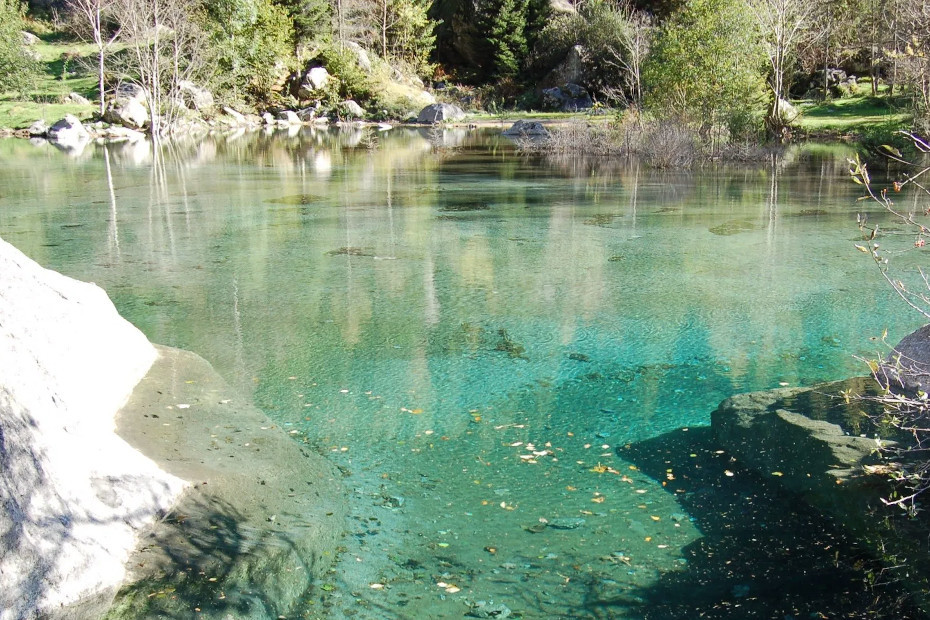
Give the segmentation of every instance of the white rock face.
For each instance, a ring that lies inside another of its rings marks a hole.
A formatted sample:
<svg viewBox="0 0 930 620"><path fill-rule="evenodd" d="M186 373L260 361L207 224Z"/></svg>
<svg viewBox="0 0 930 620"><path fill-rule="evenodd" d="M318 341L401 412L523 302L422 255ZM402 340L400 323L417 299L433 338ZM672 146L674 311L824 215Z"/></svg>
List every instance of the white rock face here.
<svg viewBox="0 0 930 620"><path fill-rule="evenodd" d="M44 269L0 239L0 498L0 619L97 617L105 610L125 576L125 563L136 542L136 533L165 511L186 487L184 482L163 472L115 434L114 415L155 360L157 352L140 331L119 316L103 289ZM74 616L75 604L82 612Z"/></svg>

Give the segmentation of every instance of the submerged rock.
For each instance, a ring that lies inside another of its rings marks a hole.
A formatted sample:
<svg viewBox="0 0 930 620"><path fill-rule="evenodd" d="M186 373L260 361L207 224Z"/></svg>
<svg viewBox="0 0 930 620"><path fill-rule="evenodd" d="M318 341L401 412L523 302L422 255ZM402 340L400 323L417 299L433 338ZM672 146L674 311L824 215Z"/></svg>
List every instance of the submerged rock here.
<svg viewBox="0 0 930 620"><path fill-rule="evenodd" d="M583 518L566 517L564 518L555 518L548 520L548 527L555 529L568 530L576 529L586 524L586 520Z"/></svg>
<svg viewBox="0 0 930 620"><path fill-rule="evenodd" d="M158 346L159 357L117 417L117 430L129 443L172 474L191 482L191 487L163 520L147 534L129 561L131 581L121 592L106 619L188 618L195 607L201 608L195 617L205 619L292 617L314 580L328 567L345 527L346 504L336 469L321 457L306 450L226 384L207 361L190 352ZM154 592L170 593L170 596L149 596ZM213 594L205 601L205 590Z"/></svg>
<svg viewBox="0 0 930 620"><path fill-rule="evenodd" d="M477 618L507 618L513 613L507 606L501 603L496 604L492 601L477 601L470 606L469 616Z"/></svg>

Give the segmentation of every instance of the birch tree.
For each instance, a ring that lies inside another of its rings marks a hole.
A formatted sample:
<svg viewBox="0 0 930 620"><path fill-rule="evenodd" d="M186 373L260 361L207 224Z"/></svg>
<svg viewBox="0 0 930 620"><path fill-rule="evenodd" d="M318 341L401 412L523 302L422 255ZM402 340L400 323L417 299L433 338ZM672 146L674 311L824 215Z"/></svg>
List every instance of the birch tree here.
<svg viewBox="0 0 930 620"><path fill-rule="evenodd" d="M102 117L105 110L105 61L108 51L121 35L121 28L114 24L113 10L117 0L68 0L68 8L74 20L73 27L76 33L84 39L88 39L95 45L97 52L97 69L99 100L99 111Z"/></svg>
<svg viewBox="0 0 930 620"><path fill-rule="evenodd" d="M815 5L811 0L750 0L749 5L769 59L770 67L769 86L771 90L772 100L766 121L770 132L780 136L787 123L781 113L780 102L787 98L788 85L785 74L790 69L794 54L806 30L810 27Z"/></svg>

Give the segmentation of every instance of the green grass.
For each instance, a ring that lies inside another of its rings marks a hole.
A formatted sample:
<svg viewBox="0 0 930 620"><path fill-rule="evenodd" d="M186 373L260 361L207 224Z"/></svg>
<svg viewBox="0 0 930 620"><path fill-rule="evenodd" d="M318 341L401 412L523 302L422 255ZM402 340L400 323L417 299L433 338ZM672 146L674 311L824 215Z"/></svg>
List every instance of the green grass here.
<svg viewBox="0 0 930 620"><path fill-rule="evenodd" d="M803 131L813 134L837 134L846 135L866 132L873 133L878 130L886 129L890 132L908 126L912 120L909 103L905 98L888 96L886 86L880 87L878 96L871 96L871 84L864 80L859 85L858 93L853 96L820 102L807 101L795 102L802 114L794 124Z"/></svg>
<svg viewBox="0 0 930 620"><path fill-rule="evenodd" d="M0 93L0 127L25 128L37 120L44 119L50 124L70 113L83 119L90 118L99 107L93 102L97 97L97 82L94 70L95 52L93 45L64 41L49 42L51 36L44 36L33 48L40 55L40 72L33 84L22 93ZM91 105L64 104L62 99L73 91L92 100Z"/></svg>

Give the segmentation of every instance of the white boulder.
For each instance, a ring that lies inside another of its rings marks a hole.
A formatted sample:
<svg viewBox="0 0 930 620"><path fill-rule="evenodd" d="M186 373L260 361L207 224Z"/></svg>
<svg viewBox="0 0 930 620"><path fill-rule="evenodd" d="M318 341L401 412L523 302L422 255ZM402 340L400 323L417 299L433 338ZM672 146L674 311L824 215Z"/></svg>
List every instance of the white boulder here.
<svg viewBox="0 0 930 620"><path fill-rule="evenodd" d="M43 268L0 239L0 390L0 575L0 619L86 617L100 617L126 575L126 562L135 545L137 533L164 512L186 484L163 472L114 433L116 413L156 358L156 351L141 332L119 316L105 292L93 284L80 282ZM81 608L80 615L72 615L75 604Z"/></svg>
<svg viewBox="0 0 930 620"><path fill-rule="evenodd" d="M62 148L69 150L81 150L90 140L90 135L79 119L73 115L69 114L54 124L48 129L47 134L50 141Z"/></svg>

